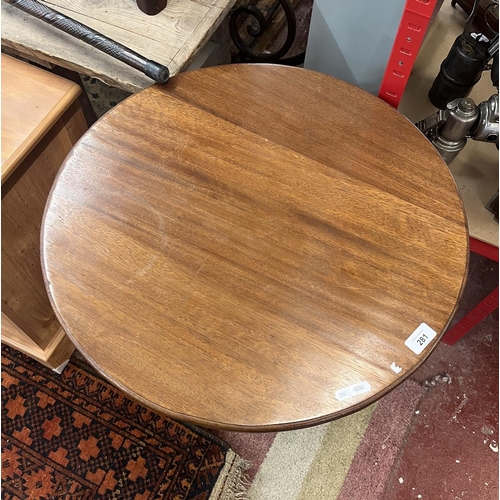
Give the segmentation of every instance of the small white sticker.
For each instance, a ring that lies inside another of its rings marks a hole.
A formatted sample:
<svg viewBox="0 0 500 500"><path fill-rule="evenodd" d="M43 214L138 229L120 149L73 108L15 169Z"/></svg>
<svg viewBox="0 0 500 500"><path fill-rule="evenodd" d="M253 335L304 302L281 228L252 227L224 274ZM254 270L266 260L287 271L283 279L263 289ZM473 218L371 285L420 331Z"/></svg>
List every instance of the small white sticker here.
<svg viewBox="0 0 500 500"><path fill-rule="evenodd" d="M370 384L366 381L359 383L344 388L336 391L335 396L339 401L367 392L371 390Z"/></svg>
<svg viewBox="0 0 500 500"><path fill-rule="evenodd" d="M405 345L413 351L417 355L421 353L429 344L436 336L437 334L433 329L423 322L408 338L405 342Z"/></svg>
<svg viewBox="0 0 500 500"><path fill-rule="evenodd" d="M402 368L398 366L397 366L395 362L392 362L391 366L390 364L390 369L394 371L397 375L398 374L402 371Z"/></svg>

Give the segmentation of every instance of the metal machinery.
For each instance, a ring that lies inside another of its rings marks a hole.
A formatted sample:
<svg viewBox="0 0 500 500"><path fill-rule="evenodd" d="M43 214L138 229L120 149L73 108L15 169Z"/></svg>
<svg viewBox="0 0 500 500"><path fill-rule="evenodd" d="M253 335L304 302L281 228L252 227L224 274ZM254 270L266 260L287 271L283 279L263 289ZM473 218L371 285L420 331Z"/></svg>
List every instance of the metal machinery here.
<svg viewBox="0 0 500 500"><path fill-rule="evenodd" d="M418 122L417 127L428 137L447 163L451 162L465 146L468 138L479 141L492 142L498 146L499 140L498 63L498 39L495 45L496 53L494 63L495 70L491 73L493 85L497 87L497 91L487 100L482 102L478 105L471 99L466 97L453 99L447 103L445 109L440 109L434 114Z"/></svg>
<svg viewBox="0 0 500 500"><path fill-rule="evenodd" d="M463 32L455 41L447 57L443 62L439 72L429 92L429 99L439 110L432 115L420 121L416 125L430 140L447 163L451 163L465 146L468 139L496 144L497 150L499 143L499 100L498 96L499 78L498 61L499 57L497 32L491 41L485 34L472 32L470 26L480 1L476 0ZM471 99L467 97L472 88L479 80L484 69L490 69L492 84L497 90L491 97L478 105ZM498 189L496 194L486 206L494 215L498 223ZM489 5L498 8L498 2Z"/></svg>

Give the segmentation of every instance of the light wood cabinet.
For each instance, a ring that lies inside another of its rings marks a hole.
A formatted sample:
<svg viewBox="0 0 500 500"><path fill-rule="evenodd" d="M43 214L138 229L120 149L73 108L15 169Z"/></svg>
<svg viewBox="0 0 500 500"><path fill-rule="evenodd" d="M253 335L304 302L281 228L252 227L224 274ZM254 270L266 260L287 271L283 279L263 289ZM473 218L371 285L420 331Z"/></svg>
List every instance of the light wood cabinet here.
<svg viewBox="0 0 500 500"><path fill-rule="evenodd" d="M40 262L40 230L45 204L56 175L67 154L87 128L77 98L81 91L79 86L46 71L2 54L2 154L1 158L2 204L2 341L36 359L47 366L57 370L69 357L74 349L55 316L46 293Z"/></svg>

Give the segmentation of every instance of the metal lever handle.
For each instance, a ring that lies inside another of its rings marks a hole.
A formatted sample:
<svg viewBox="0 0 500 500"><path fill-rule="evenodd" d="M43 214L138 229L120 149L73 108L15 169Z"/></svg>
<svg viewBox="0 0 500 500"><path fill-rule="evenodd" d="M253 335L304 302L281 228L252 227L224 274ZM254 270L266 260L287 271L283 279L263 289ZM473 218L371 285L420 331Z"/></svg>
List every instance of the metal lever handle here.
<svg viewBox="0 0 500 500"><path fill-rule="evenodd" d="M170 76L169 69L165 66L151 60L149 60L125 46L109 38L87 26L57 11L50 8L36 0L3 0L7 3L73 36L140 71L158 83L162 84L167 82Z"/></svg>

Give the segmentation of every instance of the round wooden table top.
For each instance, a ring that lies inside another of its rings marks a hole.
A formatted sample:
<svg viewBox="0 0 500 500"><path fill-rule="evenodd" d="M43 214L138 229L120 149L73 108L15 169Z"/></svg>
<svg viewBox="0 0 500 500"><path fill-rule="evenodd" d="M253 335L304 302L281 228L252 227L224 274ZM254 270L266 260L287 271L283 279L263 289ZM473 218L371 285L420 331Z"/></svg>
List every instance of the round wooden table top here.
<svg viewBox="0 0 500 500"><path fill-rule="evenodd" d="M131 396L168 416L208 427L245 431L287 430L324 422L360 409L388 392L415 370L433 350L453 315L463 287L468 263L468 236L462 203L449 170L425 137L404 117L381 100L340 80L302 69L269 65L227 65L177 75L164 86L153 86L123 101L95 124L70 153L53 188L44 217L42 239L42 266L54 311L71 339L97 370Z"/></svg>

